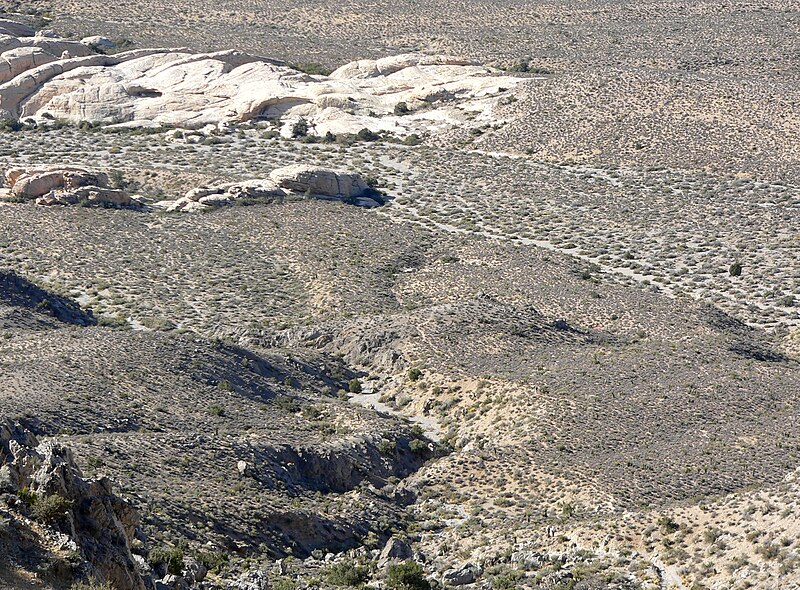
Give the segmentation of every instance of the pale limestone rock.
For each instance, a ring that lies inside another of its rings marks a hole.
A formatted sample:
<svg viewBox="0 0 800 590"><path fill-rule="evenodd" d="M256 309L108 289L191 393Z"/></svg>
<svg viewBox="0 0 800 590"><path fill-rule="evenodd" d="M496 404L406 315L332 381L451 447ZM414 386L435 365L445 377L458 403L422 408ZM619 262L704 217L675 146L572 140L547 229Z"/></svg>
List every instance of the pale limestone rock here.
<svg viewBox="0 0 800 590"><path fill-rule="evenodd" d="M104 50L111 50L116 48L116 44L112 39L98 35L91 36L81 39L80 43L89 47Z"/></svg>

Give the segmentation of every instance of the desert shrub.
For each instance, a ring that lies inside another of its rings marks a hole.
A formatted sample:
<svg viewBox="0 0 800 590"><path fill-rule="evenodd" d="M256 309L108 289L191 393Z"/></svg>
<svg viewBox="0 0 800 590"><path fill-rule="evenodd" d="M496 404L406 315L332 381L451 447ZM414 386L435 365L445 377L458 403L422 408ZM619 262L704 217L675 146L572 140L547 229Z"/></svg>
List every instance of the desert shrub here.
<svg viewBox="0 0 800 590"><path fill-rule="evenodd" d="M729 272L730 276L736 277L741 276L743 269L743 265L737 261L730 265Z"/></svg>
<svg viewBox="0 0 800 590"><path fill-rule="evenodd" d="M348 559L339 563L333 565L326 570L325 575L328 582L336 586L355 587L361 586L367 581L369 572L367 567L358 565Z"/></svg>
<svg viewBox="0 0 800 590"><path fill-rule="evenodd" d="M664 515L659 518L657 522L658 525L661 529L663 534L667 535L675 532L679 530L679 526L670 516Z"/></svg>
<svg viewBox="0 0 800 590"><path fill-rule="evenodd" d="M71 509L71 501L68 500L56 494L44 496L36 495L31 507L31 513L35 520L46 523L53 523L57 521L67 512Z"/></svg>
<svg viewBox="0 0 800 590"><path fill-rule="evenodd" d="M411 381L417 381L421 378L422 374L421 370L415 367L413 367L408 370L407 375L408 379Z"/></svg>
<svg viewBox="0 0 800 590"><path fill-rule="evenodd" d="M310 75L314 75L327 76L333 73L331 69L321 64L317 63L301 63L299 64L293 64L291 67L294 69Z"/></svg>
<svg viewBox="0 0 800 590"><path fill-rule="evenodd" d="M394 114L399 116L407 114L411 112L406 102L402 101L396 104L394 108Z"/></svg>
<svg viewBox="0 0 800 590"><path fill-rule="evenodd" d="M410 146L414 146L418 145L422 143L422 138L418 135L413 133L406 136L403 140L403 144Z"/></svg>
<svg viewBox="0 0 800 590"><path fill-rule="evenodd" d="M0 132L17 132L22 130L24 126L21 122L14 120L10 120L6 119L1 121L0 122Z"/></svg>
<svg viewBox="0 0 800 590"><path fill-rule="evenodd" d="M219 573L229 561L229 556L227 552L199 551L195 556L198 562L199 562L211 572Z"/></svg>
<svg viewBox="0 0 800 590"><path fill-rule="evenodd" d="M159 331L169 331L175 329L176 325L167 318L159 317L147 317L140 320L141 324L150 330Z"/></svg>
<svg viewBox="0 0 800 590"><path fill-rule="evenodd" d="M298 584L293 580L287 577L278 577L272 581L271 586L272 590L296 590Z"/></svg>
<svg viewBox="0 0 800 590"><path fill-rule="evenodd" d="M380 135L366 128L362 128L356 135L356 138L361 141L365 141L370 142L378 141L380 139Z"/></svg>
<svg viewBox="0 0 800 590"><path fill-rule="evenodd" d="M428 454L429 450L428 446L424 440L419 439L415 438L409 442L409 448L412 452L416 454L421 455Z"/></svg>
<svg viewBox="0 0 800 590"><path fill-rule="evenodd" d="M431 584L425 579L423 567L414 561L408 561L390 566L387 573L386 586L392 590L430 590Z"/></svg>
<svg viewBox="0 0 800 590"><path fill-rule="evenodd" d="M505 570L495 575L491 580L491 586L492 590L515 590L518 586L518 582L522 577L522 573L515 570Z"/></svg>
<svg viewBox="0 0 800 590"><path fill-rule="evenodd" d="M381 441L377 447L382 456L392 456L396 452L397 446L395 441Z"/></svg>
<svg viewBox="0 0 800 590"><path fill-rule="evenodd" d="M362 392L362 388L361 384L359 380L354 378L349 381L348 388L350 393L359 394Z"/></svg>
<svg viewBox="0 0 800 590"><path fill-rule="evenodd" d="M113 590L108 582L102 582L95 580L87 582L78 582L70 586L70 590Z"/></svg>
<svg viewBox="0 0 800 590"><path fill-rule="evenodd" d="M225 415L225 411L224 408L218 405L212 405L209 409L209 413L215 416L221 417Z"/></svg>
<svg viewBox="0 0 800 590"><path fill-rule="evenodd" d="M304 118L300 118L292 127L292 137L297 139L304 137L308 134L309 128L308 122Z"/></svg>
<svg viewBox="0 0 800 590"><path fill-rule="evenodd" d="M158 547L151 550L148 555L150 564L154 567L165 565L168 573L175 575L180 575L183 565L183 551L177 547Z"/></svg>
<svg viewBox="0 0 800 590"><path fill-rule="evenodd" d="M295 413L301 410L301 406L299 402L296 397L281 396L277 396L274 400L274 404L281 409L291 413Z"/></svg>

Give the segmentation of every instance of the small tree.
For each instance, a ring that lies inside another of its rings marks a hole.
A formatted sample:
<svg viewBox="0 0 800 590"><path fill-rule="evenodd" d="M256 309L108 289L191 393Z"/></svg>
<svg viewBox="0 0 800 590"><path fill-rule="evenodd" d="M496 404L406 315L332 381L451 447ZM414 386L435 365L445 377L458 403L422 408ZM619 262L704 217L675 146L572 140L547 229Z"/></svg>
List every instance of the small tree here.
<svg viewBox="0 0 800 590"><path fill-rule="evenodd" d="M408 379L413 382L418 381L422 376L422 372L419 368L413 367L408 370L407 375Z"/></svg>
<svg viewBox="0 0 800 590"><path fill-rule="evenodd" d="M740 261L735 261L729 268L729 272L730 276L738 277L742 275L743 266Z"/></svg>
<svg viewBox="0 0 800 590"><path fill-rule="evenodd" d="M300 138L304 137L308 134L309 128L308 122L304 118L300 118L292 127L292 138Z"/></svg>
<svg viewBox="0 0 800 590"><path fill-rule="evenodd" d="M350 393L358 394L362 393L362 388L361 384L359 380L354 378L349 381L348 386Z"/></svg>

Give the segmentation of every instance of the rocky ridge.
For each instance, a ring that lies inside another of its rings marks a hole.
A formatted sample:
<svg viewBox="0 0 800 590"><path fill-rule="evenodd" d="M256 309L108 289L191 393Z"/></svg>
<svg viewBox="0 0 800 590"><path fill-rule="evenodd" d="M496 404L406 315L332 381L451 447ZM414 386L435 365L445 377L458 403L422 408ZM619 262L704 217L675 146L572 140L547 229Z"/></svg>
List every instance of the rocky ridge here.
<svg viewBox="0 0 800 590"><path fill-rule="evenodd" d="M45 576L54 580L78 578L93 579L109 583L119 590L145 590L145 585L131 550L131 544L137 535L141 537L138 514L132 507L114 494L109 479L85 480L69 449L51 441L39 441L31 432L8 420L0 422L0 508L0 548L4 549L0 558L0 569L7 568L12 572L39 554L51 554L51 565Z"/></svg>

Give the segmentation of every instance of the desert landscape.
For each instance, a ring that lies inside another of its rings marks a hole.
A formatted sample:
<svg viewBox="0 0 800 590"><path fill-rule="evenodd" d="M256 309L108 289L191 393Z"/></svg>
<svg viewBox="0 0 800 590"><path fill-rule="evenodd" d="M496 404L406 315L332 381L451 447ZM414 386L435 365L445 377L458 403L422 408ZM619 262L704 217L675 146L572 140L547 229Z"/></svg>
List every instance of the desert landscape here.
<svg viewBox="0 0 800 590"><path fill-rule="evenodd" d="M727 590L800 588L800 156L798 7L790 2L464 2L194 2L13 0L0 11L0 590L286 590L364 588L379 590Z"/></svg>

